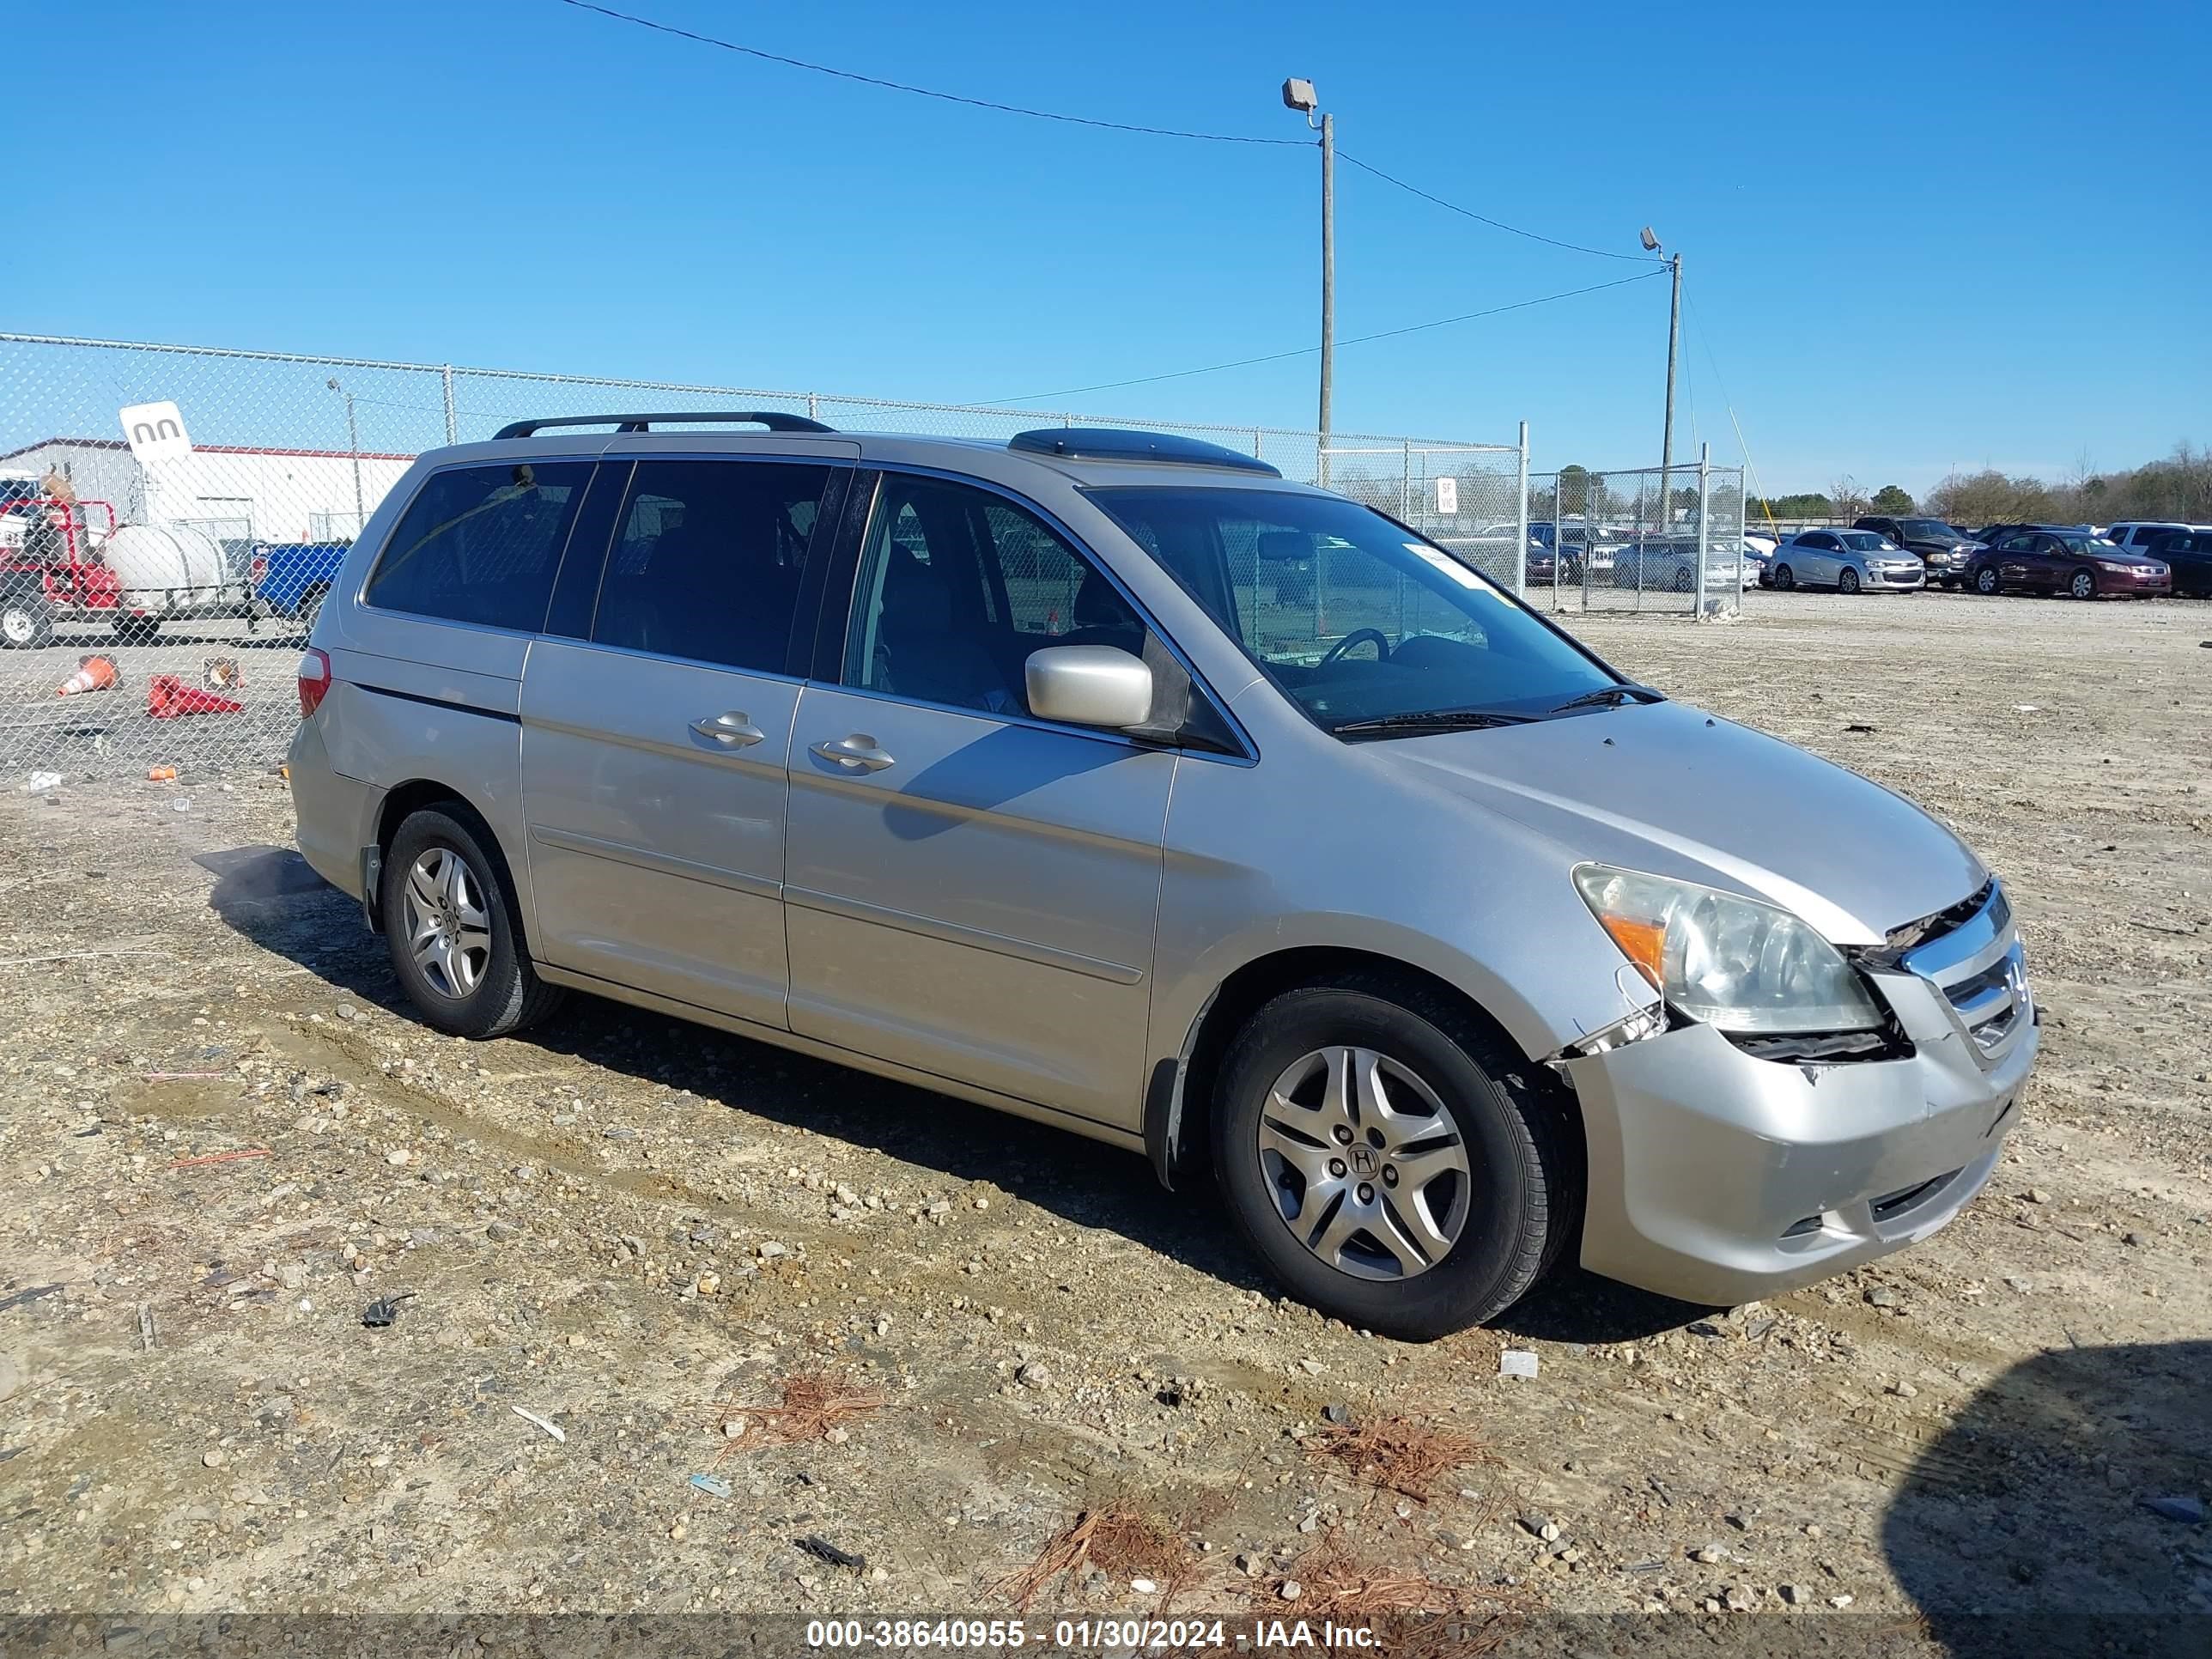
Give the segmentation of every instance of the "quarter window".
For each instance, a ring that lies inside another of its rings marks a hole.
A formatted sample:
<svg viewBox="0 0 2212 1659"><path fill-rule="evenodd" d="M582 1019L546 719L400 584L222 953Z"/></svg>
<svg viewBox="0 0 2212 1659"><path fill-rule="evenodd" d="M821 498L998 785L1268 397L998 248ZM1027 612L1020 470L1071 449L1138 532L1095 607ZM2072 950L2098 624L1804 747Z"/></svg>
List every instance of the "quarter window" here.
<svg viewBox="0 0 2212 1659"><path fill-rule="evenodd" d="M598 643L756 672L786 672L800 582L831 468L817 465L705 459L640 461L635 468L602 582L592 637Z"/></svg>
<svg viewBox="0 0 2212 1659"><path fill-rule="evenodd" d="M1054 644L1104 644L1141 653L1146 632L1138 615L1095 564L1036 516L989 492L948 482L888 473L884 481L864 550L844 675L845 684L901 697L1001 714L1027 714L1024 668L1030 652Z"/></svg>
<svg viewBox="0 0 2212 1659"><path fill-rule="evenodd" d="M402 517L364 590L364 602L380 609L485 627L534 632L542 628L563 546L592 469L591 462L519 463L450 470L432 474Z"/></svg>

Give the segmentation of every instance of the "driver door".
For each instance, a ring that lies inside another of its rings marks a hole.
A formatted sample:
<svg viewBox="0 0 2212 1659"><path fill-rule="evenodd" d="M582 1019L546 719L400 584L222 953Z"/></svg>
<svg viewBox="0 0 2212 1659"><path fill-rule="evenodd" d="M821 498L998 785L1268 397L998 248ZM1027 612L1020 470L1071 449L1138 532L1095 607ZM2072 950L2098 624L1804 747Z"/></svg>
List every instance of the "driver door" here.
<svg viewBox="0 0 2212 1659"><path fill-rule="evenodd" d="M1128 600L1087 555L1036 514L991 489L893 471L884 473L858 558L832 572L830 592L854 595L840 662L820 662L799 696L792 751L785 900L794 1032L1127 1130L1138 1127L1165 821L1176 755L1115 732L1046 722L1028 713L1023 667L1031 650L1062 644L1103 644L1141 652L1146 629Z"/></svg>

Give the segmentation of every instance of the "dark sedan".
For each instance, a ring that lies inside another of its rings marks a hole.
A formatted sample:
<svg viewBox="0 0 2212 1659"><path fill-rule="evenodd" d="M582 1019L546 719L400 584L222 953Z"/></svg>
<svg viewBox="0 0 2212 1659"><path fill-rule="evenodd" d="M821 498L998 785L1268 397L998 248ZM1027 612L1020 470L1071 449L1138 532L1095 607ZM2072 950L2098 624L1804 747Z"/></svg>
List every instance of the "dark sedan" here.
<svg viewBox="0 0 2212 1659"><path fill-rule="evenodd" d="M2063 593L2080 599L2118 596L2162 597L2172 592L2172 577L2165 561L2130 552L2083 528L2059 526L2031 526L1998 536L1994 544L1976 556L1968 574L1971 586L1985 596L2010 592Z"/></svg>
<svg viewBox="0 0 2212 1659"><path fill-rule="evenodd" d="M2212 530L2171 531L2154 539L2145 550L2149 556L2165 562L2170 568L2172 592L2177 594L2212 598Z"/></svg>

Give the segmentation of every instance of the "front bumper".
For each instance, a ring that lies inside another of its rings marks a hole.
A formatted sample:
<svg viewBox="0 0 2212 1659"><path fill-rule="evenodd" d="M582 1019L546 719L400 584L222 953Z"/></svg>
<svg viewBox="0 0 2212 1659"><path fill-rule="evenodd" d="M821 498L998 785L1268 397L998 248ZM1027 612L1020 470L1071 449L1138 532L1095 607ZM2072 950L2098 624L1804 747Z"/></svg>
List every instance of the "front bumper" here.
<svg viewBox="0 0 2212 1659"><path fill-rule="evenodd" d="M1988 1182L2012 1126L2039 1040L2031 1012L1994 1060L1946 1014L1935 988L1906 975L1878 976L1916 1050L1909 1059L1875 1061L1785 1063L1753 1057L1708 1025L1692 1025L1563 1063L1582 1109L1588 1148L1588 1195L1581 1261L1592 1272L1684 1300L1723 1305L1765 1297L1851 1268L1927 1237L1949 1222Z"/></svg>

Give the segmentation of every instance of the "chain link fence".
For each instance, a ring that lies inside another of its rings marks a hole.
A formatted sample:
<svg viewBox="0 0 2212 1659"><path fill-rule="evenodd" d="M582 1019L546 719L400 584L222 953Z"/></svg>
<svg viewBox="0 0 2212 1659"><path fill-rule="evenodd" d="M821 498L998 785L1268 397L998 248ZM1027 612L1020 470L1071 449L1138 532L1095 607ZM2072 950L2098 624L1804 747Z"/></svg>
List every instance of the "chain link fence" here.
<svg viewBox="0 0 2212 1659"><path fill-rule="evenodd" d="M1594 471L1576 468L1531 477L1528 486L1529 565L1525 591L1531 602L1560 611L1632 612L1707 618L1740 615L1744 586L1755 584L1758 567L1744 540L1744 475L1741 467L1715 466L1702 459L1670 467Z"/></svg>
<svg viewBox="0 0 2212 1659"><path fill-rule="evenodd" d="M1041 426L1120 425L1191 435L1256 455L1293 480L1322 483L1375 506L1454 548L1509 585L1516 581L1527 443L1482 445L1304 431L672 383L0 332L0 781L18 790L105 774L201 775L274 766L299 719L295 672L307 629L343 550L422 450L481 439L519 417L738 409L792 412L848 429L994 440ZM1326 549L1304 578L1327 594Z"/></svg>

